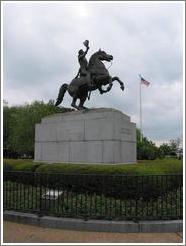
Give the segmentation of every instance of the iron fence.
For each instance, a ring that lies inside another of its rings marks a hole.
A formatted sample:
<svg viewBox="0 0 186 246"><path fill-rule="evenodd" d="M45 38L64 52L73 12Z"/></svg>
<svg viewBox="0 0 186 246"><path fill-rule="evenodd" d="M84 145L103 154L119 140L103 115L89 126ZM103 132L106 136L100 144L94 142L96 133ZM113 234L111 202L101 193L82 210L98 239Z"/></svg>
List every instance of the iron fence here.
<svg viewBox="0 0 186 246"><path fill-rule="evenodd" d="M21 172L5 171L3 183L3 198L4 210L14 210L24 212L38 213L40 216L47 215L65 217L71 217L89 219L139 220L170 219L182 219L183 208L182 201L183 194L182 190L183 178L182 174L166 175L147 175L143 176L88 174L43 173L29 172Z"/></svg>

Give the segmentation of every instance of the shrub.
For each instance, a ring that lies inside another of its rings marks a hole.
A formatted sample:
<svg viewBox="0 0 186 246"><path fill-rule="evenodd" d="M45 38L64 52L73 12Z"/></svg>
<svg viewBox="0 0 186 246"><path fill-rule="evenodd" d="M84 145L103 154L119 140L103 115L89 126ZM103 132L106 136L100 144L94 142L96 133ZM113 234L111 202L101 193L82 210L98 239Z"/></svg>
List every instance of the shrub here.
<svg viewBox="0 0 186 246"><path fill-rule="evenodd" d="M152 161L144 161L137 164L115 165L91 165L85 164L81 165L75 164L37 164L35 165L29 162L27 164L24 162L15 165L12 170L19 171L28 171L34 172L33 174L25 173L21 173L21 175L16 175L10 177L6 176L9 180L31 185L36 186L42 185L43 187L74 191L78 193L90 193L103 194L110 197L132 198L136 197L140 198L141 197L145 199L156 198L168 191L176 189L182 185L182 162L178 160L156 160ZM180 174L180 176L172 175L174 174ZM166 174L169 176L164 176L161 174Z"/></svg>
<svg viewBox="0 0 186 246"><path fill-rule="evenodd" d="M6 159L8 160L4 160L3 166L3 170L6 171L28 171L33 172L39 167L40 163L36 164L34 163L30 160L16 160Z"/></svg>
<svg viewBox="0 0 186 246"><path fill-rule="evenodd" d="M178 173L182 173L182 161L178 160L162 159L161 160L145 161L141 161L137 164L130 164L112 165L82 164L48 164L43 164L39 166L36 170L38 172L50 173L51 172L60 173L58 172L67 173L73 173L80 174L78 173L87 174L107 174L105 175L114 174L136 175L157 174L165 174Z"/></svg>
<svg viewBox="0 0 186 246"><path fill-rule="evenodd" d="M39 165L40 164L34 164L26 163L28 164L24 163L19 163L21 164L18 164L14 166L12 171L27 171L34 172L37 168Z"/></svg>
<svg viewBox="0 0 186 246"><path fill-rule="evenodd" d="M15 164L13 163L4 163L3 166L3 171L12 171Z"/></svg>
<svg viewBox="0 0 186 246"><path fill-rule="evenodd" d="M164 159L149 161L150 160L141 161L137 164L114 165L80 164L71 164L67 163L49 164L39 163L35 164L32 160L22 160L20 159L16 160L8 159L4 159L4 170L11 170L26 171L30 170L38 172L50 173L53 172L58 173L63 172L61 173L92 174L107 174L105 175L114 174L136 175L159 174L169 174L182 173L182 160L172 159Z"/></svg>
<svg viewBox="0 0 186 246"><path fill-rule="evenodd" d="M21 173L17 172L16 174L11 172L10 175L6 173L5 179L10 181L39 187L54 189L66 190L82 194L82 193L86 194L95 193L99 195L103 194L105 196L124 199L129 198L133 199L140 198L147 200L149 199L156 198L161 195L170 191L175 190L182 186L182 175L157 175L135 176L113 175L97 174L93 175L87 174L78 174L46 173L28 173L30 172Z"/></svg>

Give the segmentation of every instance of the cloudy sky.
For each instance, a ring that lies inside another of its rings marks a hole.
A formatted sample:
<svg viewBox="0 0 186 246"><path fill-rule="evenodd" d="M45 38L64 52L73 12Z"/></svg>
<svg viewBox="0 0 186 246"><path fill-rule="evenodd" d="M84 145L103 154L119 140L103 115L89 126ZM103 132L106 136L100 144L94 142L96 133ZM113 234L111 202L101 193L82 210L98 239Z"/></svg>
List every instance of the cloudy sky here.
<svg viewBox="0 0 186 246"><path fill-rule="evenodd" d="M87 58L100 48L113 55L114 59L109 71L112 76L118 76L125 84L125 92L121 91L117 81L109 93L101 95L97 91L93 92L90 100L84 104L88 107L110 107L118 109L131 116L132 121L139 125L139 74L152 83L147 87L142 85L142 106L144 135L157 143L182 136L183 74L183 3L179 2L53 2L22 2L3 2L3 97L11 105L17 105L31 102L35 100L42 100L46 102L50 99L56 99L60 85L64 83L69 83L77 73L79 67L77 58L78 50L83 48L83 41L87 39L90 41L90 48ZM67 93L62 105L69 107L72 99ZM105 63L108 68L110 63Z"/></svg>

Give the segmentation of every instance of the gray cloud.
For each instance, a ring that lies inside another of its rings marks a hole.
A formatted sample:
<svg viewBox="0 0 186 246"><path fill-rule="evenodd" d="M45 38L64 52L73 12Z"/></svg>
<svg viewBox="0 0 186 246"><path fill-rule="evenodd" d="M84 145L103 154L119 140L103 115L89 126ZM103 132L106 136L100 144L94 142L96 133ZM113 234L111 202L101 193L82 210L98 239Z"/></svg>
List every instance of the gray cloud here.
<svg viewBox="0 0 186 246"><path fill-rule="evenodd" d="M82 42L86 39L90 39L90 49L88 57L100 48L113 55L115 60L109 70L111 75L120 77L125 83L125 92L121 91L119 85L115 83L112 90L107 95L101 95L97 92L92 93L91 100L86 102L87 107L114 107L131 116L132 120L138 124L139 120L139 73L143 75L146 79L151 81L150 87L143 86L142 90L143 96L143 118L144 134L157 142L163 140L174 138L182 134L182 56L183 48L182 39L183 21L182 10L183 4L179 2L163 3L159 2L149 3L140 3L110 2L106 3L92 2L54 2L35 3L27 2L12 3L5 2L3 6L4 80L4 98L9 101L10 105L39 100L56 99L60 85L64 83L69 83L76 74L78 70L77 51L83 47ZM71 102L70 95L65 95L63 106L69 106Z"/></svg>

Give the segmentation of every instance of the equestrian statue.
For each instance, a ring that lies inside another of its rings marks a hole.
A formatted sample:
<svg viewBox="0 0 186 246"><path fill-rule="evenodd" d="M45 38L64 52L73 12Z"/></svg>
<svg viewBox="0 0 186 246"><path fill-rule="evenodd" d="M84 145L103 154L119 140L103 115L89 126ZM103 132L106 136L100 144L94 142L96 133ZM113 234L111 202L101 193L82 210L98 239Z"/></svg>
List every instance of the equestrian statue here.
<svg viewBox="0 0 186 246"><path fill-rule="evenodd" d="M110 62L113 60L113 56L108 54L100 49L91 56L88 63L86 58L89 48L89 41L85 39L84 45L86 49L84 52L81 48L78 53L78 60L80 67L76 77L72 80L70 84L62 84L59 91L57 100L56 101L55 106L58 106L62 102L65 92L67 91L73 99L71 105L73 107L79 110L85 109L84 104L87 98L90 99L90 92L98 89L101 95L102 94L110 91L113 85L113 81L118 81L120 85L121 90L124 90L124 84L117 76L111 77L103 62L101 61L106 61ZM80 101L79 105L75 105L78 98ZM103 89L102 86L106 86L104 85L108 85L106 89Z"/></svg>

